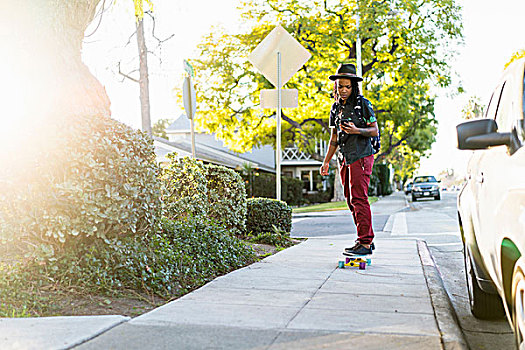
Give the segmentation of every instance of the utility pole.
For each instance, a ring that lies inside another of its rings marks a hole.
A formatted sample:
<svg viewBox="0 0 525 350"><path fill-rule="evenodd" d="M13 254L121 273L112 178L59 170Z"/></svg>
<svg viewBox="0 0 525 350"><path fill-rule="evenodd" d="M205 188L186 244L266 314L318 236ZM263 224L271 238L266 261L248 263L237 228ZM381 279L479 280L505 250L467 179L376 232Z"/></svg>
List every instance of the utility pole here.
<svg viewBox="0 0 525 350"><path fill-rule="evenodd" d="M356 65L357 75L362 78L362 69L361 50L361 40L359 30L360 32L360 21L359 4L359 0L356 0L357 9L356 24Z"/></svg>

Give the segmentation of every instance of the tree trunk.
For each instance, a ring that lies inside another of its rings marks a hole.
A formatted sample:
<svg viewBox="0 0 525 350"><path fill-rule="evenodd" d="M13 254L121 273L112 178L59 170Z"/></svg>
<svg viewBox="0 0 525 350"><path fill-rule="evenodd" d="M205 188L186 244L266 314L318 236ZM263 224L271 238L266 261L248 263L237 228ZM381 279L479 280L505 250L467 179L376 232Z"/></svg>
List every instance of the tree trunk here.
<svg viewBox="0 0 525 350"><path fill-rule="evenodd" d="M0 37L3 49L0 61L4 73L0 85L0 94L2 98L3 122L0 132L0 169L5 170L10 167L14 169L19 168L21 173L31 171L30 159L35 158L35 154L45 152L57 137L56 126L60 127L61 118L74 118L78 116L95 115L110 116L110 102L104 88L81 60L82 43L85 30L94 17L100 0L17 0L0 2L0 10L4 15L0 24Z"/></svg>
<svg viewBox="0 0 525 350"><path fill-rule="evenodd" d="M142 130L146 133L151 136L152 134L150 115L149 86L149 82L147 58L147 49L144 34L144 28L143 19L139 19L137 22L137 38L139 57L140 63L139 67L140 77L139 83L140 87L140 98L141 106L142 126Z"/></svg>
<svg viewBox="0 0 525 350"><path fill-rule="evenodd" d="M11 81L16 82L13 93L20 94L24 102L16 113L23 118L43 118L58 114L70 116L92 114L110 115L110 102L103 86L89 71L87 67L81 60L82 42L86 28L93 19L99 0L41 0L37 1L27 0L6 1L1 5L4 16L1 27L3 45L7 54Z"/></svg>

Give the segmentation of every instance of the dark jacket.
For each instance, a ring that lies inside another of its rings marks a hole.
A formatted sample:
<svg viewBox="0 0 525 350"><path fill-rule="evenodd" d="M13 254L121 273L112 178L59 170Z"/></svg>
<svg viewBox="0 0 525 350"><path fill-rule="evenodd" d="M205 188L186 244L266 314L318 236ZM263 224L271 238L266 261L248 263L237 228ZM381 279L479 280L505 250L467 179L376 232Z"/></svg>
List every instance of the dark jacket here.
<svg viewBox="0 0 525 350"><path fill-rule="evenodd" d="M350 135L341 130L341 121L351 121L359 128L365 128L370 124L376 121L376 119L370 102L359 94L355 107L348 101L343 105L336 101L332 106L330 114L330 127L335 127L337 131L340 150L346 160L346 164L350 164L364 157L374 154L371 142L370 137L359 135Z"/></svg>

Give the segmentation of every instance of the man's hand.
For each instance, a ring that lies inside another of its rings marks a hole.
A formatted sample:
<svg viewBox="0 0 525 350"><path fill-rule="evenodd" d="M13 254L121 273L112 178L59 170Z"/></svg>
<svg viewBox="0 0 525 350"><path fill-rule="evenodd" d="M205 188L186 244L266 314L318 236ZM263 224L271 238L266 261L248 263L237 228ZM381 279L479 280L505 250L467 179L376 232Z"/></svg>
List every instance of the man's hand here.
<svg viewBox="0 0 525 350"><path fill-rule="evenodd" d="M323 164L320 168L320 174L324 176L328 175L329 173L329 163L323 163Z"/></svg>
<svg viewBox="0 0 525 350"><path fill-rule="evenodd" d="M352 122L344 122L341 124L341 128L345 133L350 134L360 134L360 129L356 127L354 123Z"/></svg>
<svg viewBox="0 0 525 350"><path fill-rule="evenodd" d="M378 136L377 122L372 123L368 127L364 128L357 128L354 123L350 122L345 122L341 124L341 128L345 133L350 134L358 134L367 137Z"/></svg>

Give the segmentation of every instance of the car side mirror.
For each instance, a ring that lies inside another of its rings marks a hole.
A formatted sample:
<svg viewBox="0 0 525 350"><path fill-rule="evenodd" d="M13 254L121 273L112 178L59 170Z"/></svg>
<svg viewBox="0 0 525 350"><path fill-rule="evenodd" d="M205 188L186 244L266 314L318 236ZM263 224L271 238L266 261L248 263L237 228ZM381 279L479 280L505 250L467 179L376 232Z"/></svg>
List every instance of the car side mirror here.
<svg viewBox="0 0 525 350"><path fill-rule="evenodd" d="M486 149L491 146L510 145L511 139L511 133L497 133L497 123L492 119L478 119L476 120L468 121L457 125L458 148L461 150L467 150Z"/></svg>

